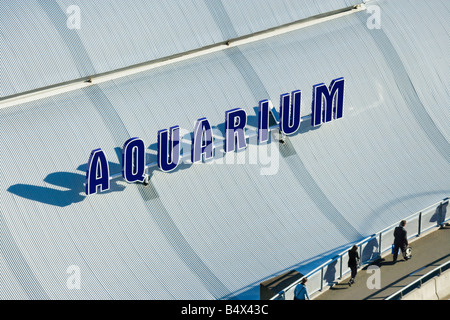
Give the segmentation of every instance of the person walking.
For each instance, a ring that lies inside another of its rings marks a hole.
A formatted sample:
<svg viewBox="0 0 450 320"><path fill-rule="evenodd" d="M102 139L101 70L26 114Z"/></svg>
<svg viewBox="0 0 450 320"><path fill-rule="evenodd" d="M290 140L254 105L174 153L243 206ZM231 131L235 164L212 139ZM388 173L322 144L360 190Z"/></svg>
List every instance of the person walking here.
<svg viewBox="0 0 450 320"><path fill-rule="evenodd" d="M393 260L394 264L397 260L397 258L399 251L400 249L401 251L405 261L409 259L406 254L406 250L408 246L407 233L406 229L405 228L406 224L406 220L402 220L399 225L399 226L394 229L394 241L393 256Z"/></svg>
<svg viewBox="0 0 450 320"><path fill-rule="evenodd" d="M294 293L294 300L311 300L308 293L306 285L306 283L308 279L305 276L295 288Z"/></svg>
<svg viewBox="0 0 450 320"><path fill-rule="evenodd" d="M358 252L358 246L354 245L348 252L349 258L348 262L348 266L351 270L351 277L348 283L349 287L350 286L354 283L355 283L355 278L357 274L357 270L359 263L360 258Z"/></svg>

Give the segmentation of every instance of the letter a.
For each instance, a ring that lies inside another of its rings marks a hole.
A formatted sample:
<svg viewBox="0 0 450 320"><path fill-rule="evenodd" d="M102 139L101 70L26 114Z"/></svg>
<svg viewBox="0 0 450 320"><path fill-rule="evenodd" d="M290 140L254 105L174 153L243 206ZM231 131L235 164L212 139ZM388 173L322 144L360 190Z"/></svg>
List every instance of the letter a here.
<svg viewBox="0 0 450 320"><path fill-rule="evenodd" d="M71 274L68 278L66 284L68 289L70 290L75 289L79 289L81 288L80 283L81 283L80 274L80 270L79 266L75 265L72 265L68 267L66 272L69 274Z"/></svg>
<svg viewBox="0 0 450 320"><path fill-rule="evenodd" d="M373 275L369 276L366 282L367 288L372 290L373 289L380 289L381 287L381 272L379 267L374 265L372 265L368 267L367 272L370 273L374 273Z"/></svg>
<svg viewBox="0 0 450 320"><path fill-rule="evenodd" d="M92 151L90 157L88 161L88 166L86 174L85 192L87 196L94 193L97 193L97 187L100 187L100 191L105 191L110 189L109 166L105 155L103 151L99 148Z"/></svg>

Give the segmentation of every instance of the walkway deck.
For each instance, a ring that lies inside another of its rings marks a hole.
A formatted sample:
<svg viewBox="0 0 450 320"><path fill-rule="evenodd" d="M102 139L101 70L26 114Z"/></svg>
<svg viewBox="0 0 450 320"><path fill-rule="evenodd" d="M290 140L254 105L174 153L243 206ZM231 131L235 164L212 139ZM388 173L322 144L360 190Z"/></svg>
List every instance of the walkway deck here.
<svg viewBox="0 0 450 320"><path fill-rule="evenodd" d="M384 299L443 263L450 260L450 227L447 226L442 228L410 240L410 245L412 248L412 259L404 261L400 254L397 262L393 264L391 254L387 254L381 259L372 264L380 267L380 280L381 284L379 288L369 289L367 283L372 283L374 273L367 272L367 266L359 270L356 279L356 283L349 287L348 282L349 276L324 292L314 297L313 300L384 300Z"/></svg>

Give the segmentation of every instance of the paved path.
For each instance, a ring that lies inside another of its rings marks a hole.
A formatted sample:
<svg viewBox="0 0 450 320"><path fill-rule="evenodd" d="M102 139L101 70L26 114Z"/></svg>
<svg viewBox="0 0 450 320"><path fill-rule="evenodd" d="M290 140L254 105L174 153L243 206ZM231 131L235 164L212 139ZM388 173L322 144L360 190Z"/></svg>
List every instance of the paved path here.
<svg viewBox="0 0 450 320"><path fill-rule="evenodd" d="M388 254L378 261L371 264L380 267L380 273L381 285L379 289L369 289L367 285L368 279L372 280L374 273L369 273L366 267L359 270L356 279L356 283L349 287L348 284L348 277L344 279L326 291L313 298L316 300L382 300L409 284L446 261L450 260L450 226L445 227L413 239L409 240L412 251L412 259L404 261L401 254L395 264L392 263L392 255Z"/></svg>

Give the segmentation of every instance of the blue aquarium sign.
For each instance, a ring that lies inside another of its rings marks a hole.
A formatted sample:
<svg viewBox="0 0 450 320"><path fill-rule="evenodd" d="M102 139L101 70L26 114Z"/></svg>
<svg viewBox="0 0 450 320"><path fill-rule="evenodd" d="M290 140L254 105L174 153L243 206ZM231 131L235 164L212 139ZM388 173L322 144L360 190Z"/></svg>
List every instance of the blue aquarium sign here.
<svg viewBox="0 0 450 320"><path fill-rule="evenodd" d="M323 83L313 85L313 91L311 119L311 125L314 127L343 117L344 85L344 77L333 80L328 87ZM129 183L142 182L146 179L146 165L145 142L135 136L124 143L122 151L122 178ZM175 169L180 162L181 157L180 138L180 126L174 126L167 129L159 130L157 136L157 164L159 169L164 172L169 172ZM242 150L247 147L245 132L247 121L247 115L245 110L241 108L235 108L225 112L224 152L226 153ZM110 189L110 175L108 162L104 152L99 148L91 152L87 166L85 189L86 196L92 194ZM286 135L291 135L299 131L301 120L301 91L298 90L280 95L279 120L279 131ZM196 121L192 137L191 150L191 163L211 160L214 156L213 135L212 126L204 116ZM259 102L258 115L258 143L264 143L268 141L270 132L269 121L271 109L269 100L263 100Z"/></svg>

